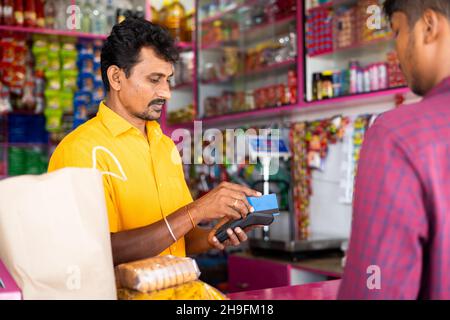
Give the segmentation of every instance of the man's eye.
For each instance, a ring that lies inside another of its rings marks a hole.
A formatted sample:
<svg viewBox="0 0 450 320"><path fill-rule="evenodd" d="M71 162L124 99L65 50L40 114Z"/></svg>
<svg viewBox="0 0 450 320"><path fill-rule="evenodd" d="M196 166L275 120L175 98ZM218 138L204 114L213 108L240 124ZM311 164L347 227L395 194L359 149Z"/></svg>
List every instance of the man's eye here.
<svg viewBox="0 0 450 320"><path fill-rule="evenodd" d="M149 80L153 83L158 83L159 81L159 79L151 79Z"/></svg>

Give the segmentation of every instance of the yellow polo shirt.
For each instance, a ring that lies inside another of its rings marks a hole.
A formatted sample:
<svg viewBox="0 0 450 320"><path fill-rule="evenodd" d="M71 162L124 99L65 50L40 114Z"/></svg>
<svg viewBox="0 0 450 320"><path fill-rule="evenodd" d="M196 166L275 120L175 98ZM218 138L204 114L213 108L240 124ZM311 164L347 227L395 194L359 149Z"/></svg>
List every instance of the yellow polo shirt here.
<svg viewBox="0 0 450 320"><path fill-rule="evenodd" d="M143 227L155 223L193 200L185 181L180 156L173 141L162 133L159 124L155 121L149 121L146 126L147 130L148 142L139 130L109 108L102 101L96 116L66 136L53 153L49 165L49 172L66 167L92 167L92 151L95 146L104 146L115 155L123 168L128 180L124 181L104 174L104 188L110 228L111 233ZM102 171L108 171L121 175L113 159L106 152L99 150L97 157L97 168ZM160 255L172 254L178 256L185 256L185 238L181 238Z"/></svg>

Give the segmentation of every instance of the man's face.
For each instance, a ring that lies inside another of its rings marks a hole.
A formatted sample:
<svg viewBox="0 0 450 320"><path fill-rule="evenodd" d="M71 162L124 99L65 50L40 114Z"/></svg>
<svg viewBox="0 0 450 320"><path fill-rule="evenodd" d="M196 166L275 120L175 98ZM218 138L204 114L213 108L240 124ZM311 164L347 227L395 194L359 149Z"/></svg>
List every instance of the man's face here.
<svg viewBox="0 0 450 320"><path fill-rule="evenodd" d="M152 48L148 47L143 47L140 52L138 63L132 69L128 77L121 84L121 89L118 94L122 104L130 115L146 121L156 120L161 117L162 109L167 100L171 98L169 80L173 75L173 64L157 56Z"/></svg>
<svg viewBox="0 0 450 320"><path fill-rule="evenodd" d="M396 48L401 68L405 76L408 85L415 94L422 96L426 94L432 87L432 82L430 76L432 72L430 68L431 64L427 52L429 52L423 42L423 34L421 31L421 22L419 21L414 27L410 26L407 15L402 12L395 12L392 17L391 22L396 42Z"/></svg>

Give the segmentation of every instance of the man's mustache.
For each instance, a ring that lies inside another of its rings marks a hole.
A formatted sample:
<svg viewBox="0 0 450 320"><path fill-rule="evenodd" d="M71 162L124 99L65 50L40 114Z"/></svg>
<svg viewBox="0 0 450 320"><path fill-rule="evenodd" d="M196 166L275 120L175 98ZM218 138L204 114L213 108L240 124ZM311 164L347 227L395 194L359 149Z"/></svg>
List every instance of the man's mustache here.
<svg viewBox="0 0 450 320"><path fill-rule="evenodd" d="M165 99L156 99L152 101L151 101L148 106L150 107L152 105L163 105L167 102L166 101Z"/></svg>

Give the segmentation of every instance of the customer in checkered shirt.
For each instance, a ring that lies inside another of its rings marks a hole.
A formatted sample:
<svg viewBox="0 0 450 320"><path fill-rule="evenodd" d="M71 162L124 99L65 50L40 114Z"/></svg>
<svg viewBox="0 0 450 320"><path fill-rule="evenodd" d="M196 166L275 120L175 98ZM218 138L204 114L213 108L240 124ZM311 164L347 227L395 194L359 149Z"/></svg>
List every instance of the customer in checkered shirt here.
<svg viewBox="0 0 450 320"><path fill-rule="evenodd" d="M346 265L338 297L342 299L450 299L450 0L385 0L384 9L391 22L401 67L411 90L423 98L422 102L401 107L381 115L367 133L361 153L355 188L352 229Z"/></svg>

